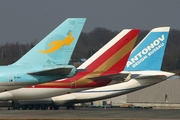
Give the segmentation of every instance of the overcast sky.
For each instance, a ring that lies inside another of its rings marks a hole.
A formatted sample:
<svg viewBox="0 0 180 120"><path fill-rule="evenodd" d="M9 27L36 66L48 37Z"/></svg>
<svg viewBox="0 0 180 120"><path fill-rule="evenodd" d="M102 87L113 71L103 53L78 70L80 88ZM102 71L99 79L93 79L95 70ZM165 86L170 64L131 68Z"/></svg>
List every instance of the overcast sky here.
<svg viewBox="0 0 180 120"><path fill-rule="evenodd" d="M142 29L149 30L155 27L164 26L170 26L171 28L180 30L180 0L0 0L0 44L10 43L19 41L21 43L29 43L35 39L40 40L46 36L50 32L68 17L86 17L87 19L86 23L83 29L83 32L89 32L97 27L103 27L109 29L113 31L117 30L119 31L126 28L138 28Z"/></svg>

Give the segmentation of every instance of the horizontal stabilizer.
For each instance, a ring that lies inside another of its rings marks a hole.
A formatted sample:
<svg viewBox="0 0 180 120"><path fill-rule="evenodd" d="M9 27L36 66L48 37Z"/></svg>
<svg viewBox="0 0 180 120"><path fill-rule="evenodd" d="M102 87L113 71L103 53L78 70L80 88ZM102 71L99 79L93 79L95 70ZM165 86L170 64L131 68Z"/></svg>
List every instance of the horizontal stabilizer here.
<svg viewBox="0 0 180 120"><path fill-rule="evenodd" d="M82 72L88 70L86 69L77 69L77 72Z"/></svg>
<svg viewBox="0 0 180 120"><path fill-rule="evenodd" d="M111 80L120 82L124 82L129 75L129 73L121 73L117 74L114 74L102 76L95 77L91 77L88 79L97 80Z"/></svg>
<svg viewBox="0 0 180 120"><path fill-rule="evenodd" d="M27 74L34 75L46 76L55 75L69 75L72 69L73 68L53 68L55 69L50 69L41 71L31 72Z"/></svg>
<svg viewBox="0 0 180 120"><path fill-rule="evenodd" d="M163 75L141 75L135 78L138 79L160 79L164 80L167 79L167 76Z"/></svg>

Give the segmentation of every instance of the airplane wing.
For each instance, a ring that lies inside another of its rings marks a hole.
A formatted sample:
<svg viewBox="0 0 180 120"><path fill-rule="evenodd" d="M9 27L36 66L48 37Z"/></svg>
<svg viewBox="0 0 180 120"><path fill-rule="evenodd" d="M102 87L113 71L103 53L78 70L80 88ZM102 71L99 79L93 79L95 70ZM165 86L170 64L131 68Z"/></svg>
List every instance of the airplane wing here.
<svg viewBox="0 0 180 120"><path fill-rule="evenodd" d="M89 79L96 80L111 80L120 82L124 82L127 81L127 78L128 80L131 75L130 73L119 73L117 74L113 74L101 76L95 77L89 77Z"/></svg>
<svg viewBox="0 0 180 120"><path fill-rule="evenodd" d="M61 76L66 75L67 75L71 72L72 68L56 68L52 69L44 70L40 71L30 72L27 74L34 75L46 76L55 75L63 75Z"/></svg>

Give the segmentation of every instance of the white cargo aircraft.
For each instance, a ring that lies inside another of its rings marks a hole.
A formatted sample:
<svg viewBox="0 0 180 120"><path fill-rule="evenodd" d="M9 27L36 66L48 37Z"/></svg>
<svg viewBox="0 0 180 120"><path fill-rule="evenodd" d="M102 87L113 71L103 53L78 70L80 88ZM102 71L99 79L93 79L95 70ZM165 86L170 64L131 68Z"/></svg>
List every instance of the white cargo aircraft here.
<svg viewBox="0 0 180 120"><path fill-rule="evenodd" d="M74 108L73 104L78 103L84 102L88 102L105 99L114 97L125 94L156 84L165 80L174 75L174 73L166 72L159 70L161 69L164 53L168 37L169 29L171 28L167 27L159 27L161 28L156 28L150 31L150 33L135 47L130 56L126 65L125 69L126 70L120 73L130 73L129 80L125 82L117 84L100 87L94 89L86 90L80 92L68 94L60 96L52 97L51 99L55 105L65 105L69 109L70 107Z"/></svg>

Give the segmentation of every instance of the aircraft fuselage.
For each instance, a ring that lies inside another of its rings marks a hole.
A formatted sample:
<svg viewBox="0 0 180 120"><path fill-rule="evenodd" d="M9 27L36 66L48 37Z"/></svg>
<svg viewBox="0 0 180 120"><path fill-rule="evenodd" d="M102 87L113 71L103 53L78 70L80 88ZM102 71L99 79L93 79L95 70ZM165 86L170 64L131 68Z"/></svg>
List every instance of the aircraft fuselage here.
<svg viewBox="0 0 180 120"><path fill-rule="evenodd" d="M76 74L76 68L71 66L72 68L71 72L67 75L62 75L58 74L52 75L36 75L28 74L34 71L41 71L50 70L55 68L55 66L46 68L45 67L37 66L1 66L0 69L0 92L2 92L14 89L24 87L22 86L27 86L37 84L43 83L51 81L68 77L70 77ZM64 67L62 66L56 66L57 68L60 67Z"/></svg>

